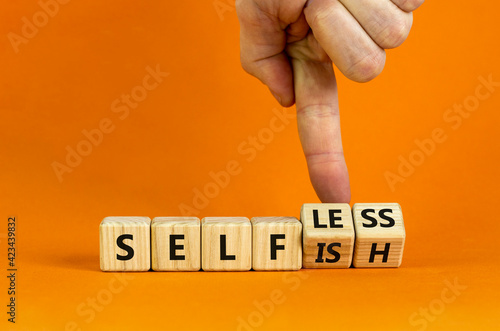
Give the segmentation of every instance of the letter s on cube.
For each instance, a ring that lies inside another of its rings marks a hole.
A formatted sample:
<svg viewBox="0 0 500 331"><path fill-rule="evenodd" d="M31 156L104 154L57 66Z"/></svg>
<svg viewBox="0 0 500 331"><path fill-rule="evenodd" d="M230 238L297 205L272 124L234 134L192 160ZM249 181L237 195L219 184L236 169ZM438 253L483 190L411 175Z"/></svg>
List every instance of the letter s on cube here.
<svg viewBox="0 0 500 331"><path fill-rule="evenodd" d="M150 229L151 219L148 217L107 217L103 219L100 225L100 266L102 271L148 271L150 268Z"/></svg>
<svg viewBox="0 0 500 331"><path fill-rule="evenodd" d="M355 203L352 210L356 236L353 263L354 267L398 267L401 265L406 235L401 207L396 203Z"/></svg>

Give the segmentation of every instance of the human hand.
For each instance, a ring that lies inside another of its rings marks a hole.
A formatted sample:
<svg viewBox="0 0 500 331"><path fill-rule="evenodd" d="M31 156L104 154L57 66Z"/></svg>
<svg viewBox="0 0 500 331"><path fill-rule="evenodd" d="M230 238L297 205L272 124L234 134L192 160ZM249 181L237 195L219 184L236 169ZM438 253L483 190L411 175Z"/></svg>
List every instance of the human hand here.
<svg viewBox="0 0 500 331"><path fill-rule="evenodd" d="M282 106L289 107L296 103L299 135L307 162L311 182L322 202L350 202L350 184L343 151L340 127L337 86L332 63L349 79L359 82L367 82L381 73L385 63L385 49L398 47L407 37L412 24L412 11L419 7L425 0L240 0L236 0L236 8L240 23L240 43L242 68L264 83Z"/></svg>

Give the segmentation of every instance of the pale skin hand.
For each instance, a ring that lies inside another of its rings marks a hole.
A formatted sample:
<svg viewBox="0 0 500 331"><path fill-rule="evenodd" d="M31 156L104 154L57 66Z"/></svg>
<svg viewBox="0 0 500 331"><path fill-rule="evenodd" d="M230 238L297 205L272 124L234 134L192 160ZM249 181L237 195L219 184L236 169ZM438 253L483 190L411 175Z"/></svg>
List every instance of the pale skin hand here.
<svg viewBox="0 0 500 331"><path fill-rule="evenodd" d="M349 202L351 194L348 173L344 157L340 128L337 86L332 63L349 79L359 82L366 82L376 77L383 69L385 62L385 49L398 47L407 38L412 24L412 12L420 6L424 0L242 0L236 0L236 7L240 23L241 62L244 69L264 83L282 106L288 107L296 103L299 134L306 159L312 184L322 202Z"/></svg>

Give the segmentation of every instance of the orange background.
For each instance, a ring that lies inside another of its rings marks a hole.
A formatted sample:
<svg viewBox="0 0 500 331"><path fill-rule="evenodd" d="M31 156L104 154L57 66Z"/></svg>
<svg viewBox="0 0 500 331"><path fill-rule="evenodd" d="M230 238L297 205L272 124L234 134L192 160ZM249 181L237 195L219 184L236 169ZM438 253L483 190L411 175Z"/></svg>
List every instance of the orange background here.
<svg viewBox="0 0 500 331"><path fill-rule="evenodd" d="M401 269L302 270L296 273L270 272L223 273L130 273L123 287L114 274L99 271L98 224L108 215L179 216L179 204L193 205L193 189L201 189L212 180L209 173L223 170L231 159L238 161L242 170L196 216L234 216L299 215L301 204L318 200L310 184L294 121L272 139L250 162L237 146L267 127L278 105L262 84L242 71L239 63L238 24L233 4L227 0L198 2L74 1L60 6L59 11L15 52L7 36L11 32L20 35L24 17L31 18L42 9L36 1L3 4L0 21L0 109L1 266L7 269L6 238L8 216L17 215L18 311L16 327L6 323L7 279L1 276L1 329L30 330L63 330L74 322L81 330L158 328L179 329L237 329L243 319L255 330L288 329L343 329L366 328L384 330L494 329L500 324L498 297L499 292L498 215L499 159L500 87L478 105L456 130L442 118L448 109L474 95L482 76L500 82L499 4L487 0L454 2L428 1L416 13L411 35L401 48L389 51L386 67L381 76L367 84L352 83L338 73L344 146L352 185L352 202L400 202L408 235ZM53 162L65 163L66 145L74 148L85 138L81 131L96 129L103 118L109 118L116 127L69 173L64 173L60 183L52 167ZM402 182L390 188L384 176L386 170L398 174L399 157L407 158L417 148L414 141L428 139L435 128L442 128L448 137ZM148 66L170 73L123 121L111 109L112 102L142 83ZM466 286L451 302L443 303L441 297L448 280ZM282 296L265 315L254 304L266 305L274 295ZM423 325L419 309L429 309L433 315ZM89 308L87 299L102 302L97 308ZM219 14L213 4L222 6Z"/></svg>

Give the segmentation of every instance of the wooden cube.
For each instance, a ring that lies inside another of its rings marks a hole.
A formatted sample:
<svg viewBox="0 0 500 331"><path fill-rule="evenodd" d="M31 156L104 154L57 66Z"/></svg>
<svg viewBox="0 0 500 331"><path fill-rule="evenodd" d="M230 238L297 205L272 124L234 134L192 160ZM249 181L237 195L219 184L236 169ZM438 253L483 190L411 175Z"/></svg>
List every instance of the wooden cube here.
<svg viewBox="0 0 500 331"><path fill-rule="evenodd" d="M401 208L399 204L395 203L358 203L353 205L353 216L356 233L356 238L353 264L356 267L399 267L402 261L405 238L405 230Z"/></svg>
<svg viewBox="0 0 500 331"><path fill-rule="evenodd" d="M156 271L196 271L200 270L201 264L201 230L199 218L193 217L155 217L152 221L151 227L152 269Z"/></svg>
<svg viewBox="0 0 500 331"><path fill-rule="evenodd" d="M105 217L100 224L100 266L102 271L148 271L150 268L150 225L151 221L149 217Z"/></svg>
<svg viewBox="0 0 500 331"><path fill-rule="evenodd" d="M251 219L253 244L252 252L253 260L252 266L254 270L299 270L302 266L302 224L294 217L255 217Z"/></svg>
<svg viewBox="0 0 500 331"><path fill-rule="evenodd" d="M244 217L206 217L201 220L202 228L202 269L206 271L247 271L251 269L252 257L252 233L251 224L248 218Z"/></svg>
<svg viewBox="0 0 500 331"><path fill-rule="evenodd" d="M304 204L301 209L301 221L303 225L303 264L304 268L349 268L352 261L355 235L350 206L345 203L338 204L330 203Z"/></svg>

